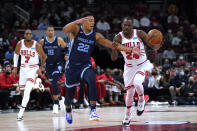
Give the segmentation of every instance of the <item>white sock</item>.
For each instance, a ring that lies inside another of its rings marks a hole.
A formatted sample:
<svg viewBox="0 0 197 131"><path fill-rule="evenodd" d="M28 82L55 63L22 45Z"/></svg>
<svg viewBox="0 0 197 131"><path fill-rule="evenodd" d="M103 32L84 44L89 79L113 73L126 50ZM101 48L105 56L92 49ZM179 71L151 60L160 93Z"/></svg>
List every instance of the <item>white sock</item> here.
<svg viewBox="0 0 197 131"><path fill-rule="evenodd" d="M19 113L18 112L18 117L22 117L24 113L25 109L26 108L21 107Z"/></svg>
<svg viewBox="0 0 197 131"><path fill-rule="evenodd" d="M131 107L129 108L126 107L126 115L127 117L131 115Z"/></svg>
<svg viewBox="0 0 197 131"><path fill-rule="evenodd" d="M133 102L133 98L135 93L135 88L131 88L127 90L126 103L126 105L127 107L132 106Z"/></svg>
<svg viewBox="0 0 197 131"><path fill-rule="evenodd" d="M142 84L145 78L145 75L137 74L136 73L134 80L134 82L133 83L136 89L137 93L139 97L139 101L143 101L144 99L144 88Z"/></svg>
<svg viewBox="0 0 197 131"><path fill-rule="evenodd" d="M140 96L137 97L139 97L139 101L142 102L144 99L144 94Z"/></svg>

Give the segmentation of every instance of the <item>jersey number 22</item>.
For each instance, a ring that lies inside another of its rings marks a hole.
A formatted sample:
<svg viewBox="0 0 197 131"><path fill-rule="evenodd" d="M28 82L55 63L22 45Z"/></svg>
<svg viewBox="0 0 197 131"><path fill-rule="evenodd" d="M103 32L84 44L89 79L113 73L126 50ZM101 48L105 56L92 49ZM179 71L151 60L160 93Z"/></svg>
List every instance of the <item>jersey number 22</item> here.
<svg viewBox="0 0 197 131"><path fill-rule="evenodd" d="M86 52L87 54L89 47L89 45L83 43L79 43L79 45L77 49L79 51Z"/></svg>

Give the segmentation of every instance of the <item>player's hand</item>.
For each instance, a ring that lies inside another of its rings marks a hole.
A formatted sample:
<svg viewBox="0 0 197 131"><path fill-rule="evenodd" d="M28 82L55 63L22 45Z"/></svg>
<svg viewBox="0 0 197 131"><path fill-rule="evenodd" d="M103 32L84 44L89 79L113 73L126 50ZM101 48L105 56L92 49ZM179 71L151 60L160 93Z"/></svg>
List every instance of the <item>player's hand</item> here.
<svg viewBox="0 0 197 131"><path fill-rule="evenodd" d="M137 58L135 59L139 58L141 51L139 46L135 47L133 47L132 50L133 53L133 57Z"/></svg>
<svg viewBox="0 0 197 131"><path fill-rule="evenodd" d="M162 45L163 44L160 44L156 45L152 45L152 47L151 48L156 51L159 50Z"/></svg>
<svg viewBox="0 0 197 131"><path fill-rule="evenodd" d="M78 20L76 20L77 25L78 24L83 24L86 20L87 22L90 18L88 17L90 16L82 18Z"/></svg>
<svg viewBox="0 0 197 131"><path fill-rule="evenodd" d="M156 51L160 49L162 46L164 42L163 40L161 43L161 44L154 45L153 44L151 48Z"/></svg>
<svg viewBox="0 0 197 131"><path fill-rule="evenodd" d="M13 76L16 76L17 72L17 67L14 67L12 72Z"/></svg>
<svg viewBox="0 0 197 131"><path fill-rule="evenodd" d="M16 93L17 93L21 90L20 89L18 86L16 89Z"/></svg>
<svg viewBox="0 0 197 131"><path fill-rule="evenodd" d="M112 45L115 50L118 46L120 44L116 42L115 42L113 42Z"/></svg>
<svg viewBox="0 0 197 131"><path fill-rule="evenodd" d="M39 70L37 72L38 75L42 76L42 71L44 71L44 67L40 66Z"/></svg>
<svg viewBox="0 0 197 131"><path fill-rule="evenodd" d="M18 87L20 85L16 84L13 84L14 87Z"/></svg>
<svg viewBox="0 0 197 131"><path fill-rule="evenodd" d="M104 83L108 83L108 80L106 79L105 78Z"/></svg>

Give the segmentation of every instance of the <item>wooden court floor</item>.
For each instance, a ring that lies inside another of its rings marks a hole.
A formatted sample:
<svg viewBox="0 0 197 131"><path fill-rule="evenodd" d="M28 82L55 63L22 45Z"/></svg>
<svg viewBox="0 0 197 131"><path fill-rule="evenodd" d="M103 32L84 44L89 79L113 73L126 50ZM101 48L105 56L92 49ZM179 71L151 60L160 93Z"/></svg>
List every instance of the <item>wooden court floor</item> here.
<svg viewBox="0 0 197 131"><path fill-rule="evenodd" d="M0 113L0 131L65 131L69 130L84 131L127 131L133 130L140 131L170 131L168 130L177 131L197 131L197 106L151 106L146 106L146 110L142 116L136 116L136 107L133 107L133 116L132 121L130 127L125 127L121 126L122 118L123 120L125 108L123 107L107 107L97 108L97 111L101 118L100 122L89 121L89 108L83 109L73 109L73 115L74 119L73 124L67 124L65 120L65 112L61 111L56 115L52 114L52 111L41 111L25 112L23 121L16 121L17 112L11 113Z"/></svg>

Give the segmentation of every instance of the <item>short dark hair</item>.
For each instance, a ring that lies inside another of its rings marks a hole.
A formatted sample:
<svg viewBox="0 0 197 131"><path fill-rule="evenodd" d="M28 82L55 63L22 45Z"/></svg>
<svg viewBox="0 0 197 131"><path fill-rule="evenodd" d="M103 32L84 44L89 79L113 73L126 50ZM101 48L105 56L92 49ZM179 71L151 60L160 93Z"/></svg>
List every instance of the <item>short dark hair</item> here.
<svg viewBox="0 0 197 131"><path fill-rule="evenodd" d="M88 11L89 12L87 12L83 14L82 15L81 17L94 16L94 14L93 13Z"/></svg>
<svg viewBox="0 0 197 131"><path fill-rule="evenodd" d="M53 28L54 30L54 26L50 25L49 24L46 28L46 30L49 28Z"/></svg>
<svg viewBox="0 0 197 131"><path fill-rule="evenodd" d="M31 31L32 33L32 30L30 29L26 29L24 33L27 31Z"/></svg>
<svg viewBox="0 0 197 131"><path fill-rule="evenodd" d="M124 17L122 22L127 21L129 20L133 22L132 18L129 16L125 17Z"/></svg>

